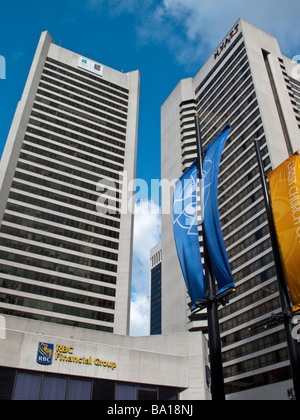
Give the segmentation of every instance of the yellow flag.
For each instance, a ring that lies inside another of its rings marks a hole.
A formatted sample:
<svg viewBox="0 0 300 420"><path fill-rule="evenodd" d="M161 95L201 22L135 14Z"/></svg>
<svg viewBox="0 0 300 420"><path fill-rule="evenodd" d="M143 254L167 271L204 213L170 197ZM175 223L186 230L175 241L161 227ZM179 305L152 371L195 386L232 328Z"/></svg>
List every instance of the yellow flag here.
<svg viewBox="0 0 300 420"><path fill-rule="evenodd" d="M268 175L270 188L272 209L274 217L276 231L285 271L287 281L293 306L293 312L300 310L300 157L298 151L272 172Z"/></svg>

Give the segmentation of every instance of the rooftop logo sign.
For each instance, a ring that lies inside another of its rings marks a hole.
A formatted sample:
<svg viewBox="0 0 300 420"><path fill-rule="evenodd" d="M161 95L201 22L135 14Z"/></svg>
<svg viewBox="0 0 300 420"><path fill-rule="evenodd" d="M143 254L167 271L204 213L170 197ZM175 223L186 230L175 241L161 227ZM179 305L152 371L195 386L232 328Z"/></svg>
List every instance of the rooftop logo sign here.
<svg viewBox="0 0 300 420"><path fill-rule="evenodd" d="M239 32L239 24L237 24L232 30L229 34L216 51L214 55L215 60L219 57L231 42L231 41Z"/></svg>
<svg viewBox="0 0 300 420"><path fill-rule="evenodd" d="M100 76L103 76L103 66L100 65L92 61L82 57L80 57L78 63L78 67L82 68Z"/></svg>

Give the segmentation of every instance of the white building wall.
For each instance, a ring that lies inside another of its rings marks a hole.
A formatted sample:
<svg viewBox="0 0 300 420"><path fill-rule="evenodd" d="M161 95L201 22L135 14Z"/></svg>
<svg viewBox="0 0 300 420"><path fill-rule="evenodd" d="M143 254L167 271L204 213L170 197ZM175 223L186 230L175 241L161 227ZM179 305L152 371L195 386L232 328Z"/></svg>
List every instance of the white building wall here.
<svg viewBox="0 0 300 420"><path fill-rule="evenodd" d="M178 259L173 233L173 222L172 209L173 193L168 190L165 193L163 189L162 194L162 204L163 208L162 221L162 251L163 255L162 268L162 330L163 334L179 332L185 332L188 330L187 323L187 293ZM189 78L181 81L166 101L162 107L161 114L161 139L162 155L161 168L162 180L166 179L169 181L178 180L182 173L181 150L181 140L179 114L179 107L180 103L186 100L190 100L194 95L194 86L193 79ZM164 212L164 208L171 210Z"/></svg>
<svg viewBox="0 0 300 420"><path fill-rule="evenodd" d="M97 332L6 316L6 340L1 340L0 353L0 366L49 373L118 381L180 388L180 400L203 400L210 399L210 395L206 380L205 372L208 361L207 352L207 342L201 333L191 334L172 334L163 336L141 337L133 337ZM37 363L37 356L38 346L40 342L54 345L54 353L57 345L71 348L71 354L65 353L68 357L74 357L82 359L82 363L60 360L55 354L51 365L44 366ZM100 366L97 360L108 362L108 366ZM83 357L91 363L83 363Z"/></svg>

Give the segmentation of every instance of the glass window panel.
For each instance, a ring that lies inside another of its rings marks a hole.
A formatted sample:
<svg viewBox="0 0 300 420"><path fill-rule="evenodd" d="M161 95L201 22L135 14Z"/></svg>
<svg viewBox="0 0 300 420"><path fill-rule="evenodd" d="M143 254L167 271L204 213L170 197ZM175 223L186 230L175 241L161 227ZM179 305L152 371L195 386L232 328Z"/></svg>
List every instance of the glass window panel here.
<svg viewBox="0 0 300 420"><path fill-rule="evenodd" d="M85 379L78 379L70 378L69 380L68 393L68 400L75 400L73 401L82 400L90 400L91 398L91 380Z"/></svg>
<svg viewBox="0 0 300 420"><path fill-rule="evenodd" d="M17 375L17 377L14 395L14 400L37 400L39 399L42 375L40 374L20 372Z"/></svg>
<svg viewBox="0 0 300 420"><path fill-rule="evenodd" d="M115 399L115 382L113 381L103 380L99 379L101 380L94 380L93 387L93 391L92 400L98 400L98 401L102 400L107 401L111 401Z"/></svg>
<svg viewBox="0 0 300 420"><path fill-rule="evenodd" d="M44 400L65 400L66 394L67 378L64 377L45 375L43 384L42 395L41 399Z"/></svg>
<svg viewBox="0 0 300 420"><path fill-rule="evenodd" d="M0 368L0 400L11 400L12 396L13 388L15 379L15 375L16 371L14 369L4 368Z"/></svg>
<svg viewBox="0 0 300 420"><path fill-rule="evenodd" d="M178 398L178 392L177 388L159 387L159 400L177 400Z"/></svg>
<svg viewBox="0 0 300 420"><path fill-rule="evenodd" d="M137 400L137 386L136 384L124 383L116 383L116 400Z"/></svg>
<svg viewBox="0 0 300 420"><path fill-rule="evenodd" d="M142 401L149 400L157 400L157 388L156 386L146 385L139 385L138 400L144 400Z"/></svg>

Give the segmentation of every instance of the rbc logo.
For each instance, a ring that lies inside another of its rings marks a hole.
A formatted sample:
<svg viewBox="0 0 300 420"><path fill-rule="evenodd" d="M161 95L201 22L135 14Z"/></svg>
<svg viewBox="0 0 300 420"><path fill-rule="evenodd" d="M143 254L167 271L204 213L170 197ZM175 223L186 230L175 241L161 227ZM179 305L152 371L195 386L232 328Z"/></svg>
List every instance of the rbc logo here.
<svg viewBox="0 0 300 420"><path fill-rule="evenodd" d="M45 365L51 365L52 363L53 358L54 346L53 344L41 343L39 343L38 350L37 359L37 363Z"/></svg>

